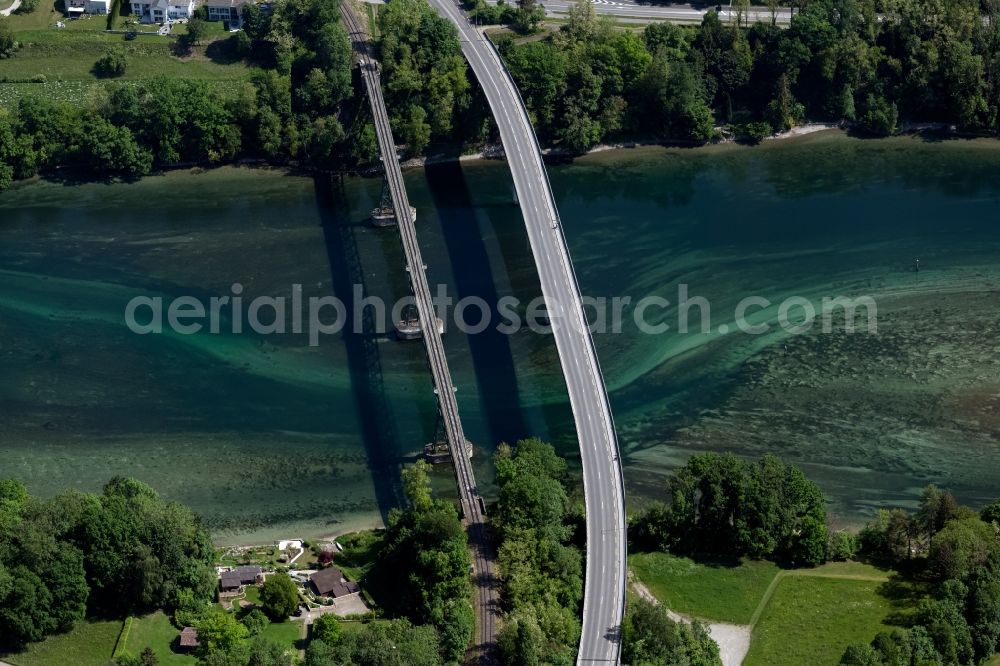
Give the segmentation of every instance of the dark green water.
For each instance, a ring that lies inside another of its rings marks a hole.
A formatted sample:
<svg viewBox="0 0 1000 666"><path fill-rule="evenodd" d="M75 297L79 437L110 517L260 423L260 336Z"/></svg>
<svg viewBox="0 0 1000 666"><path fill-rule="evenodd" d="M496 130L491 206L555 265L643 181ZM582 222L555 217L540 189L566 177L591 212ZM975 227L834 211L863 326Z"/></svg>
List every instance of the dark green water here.
<svg viewBox="0 0 1000 666"><path fill-rule="evenodd" d="M637 503L661 494L664 475L693 451L728 450L755 456L771 450L803 466L826 490L837 518L854 523L878 506L912 503L922 484L937 481L971 503L1000 496L1000 153L992 143L863 142L826 135L754 149L648 150L599 154L550 171L581 285L592 296L663 296L675 302L679 282L712 302L712 333L642 335L632 326L597 339L623 445L630 499ZM115 473L134 475L200 510L223 540L329 533L375 522L395 498L397 464L412 457L435 432L435 406L421 347L376 334L332 336L313 349L301 335L134 335L123 324L124 305L135 295L228 295L233 282L244 284L244 296L288 296L297 282L308 297L335 294L351 304L351 285L363 281L366 293L392 300L408 293L396 232L369 228L363 221L379 194L379 181L355 179L338 186L266 171L224 169L202 174L173 174L127 185L32 184L0 196L0 475L24 478L35 492L49 494L68 486L93 490ZM406 174L430 278L457 296L534 298L540 288L505 164L444 164ZM467 432L476 444L477 473L489 482L489 455L497 442L534 434L554 440L569 458L577 444L552 340L526 330L509 337L492 331L469 337L451 329L445 338ZM754 294L769 298L871 295L878 303L879 333L719 334L740 299ZM451 481L444 469L437 479L445 492Z"/></svg>

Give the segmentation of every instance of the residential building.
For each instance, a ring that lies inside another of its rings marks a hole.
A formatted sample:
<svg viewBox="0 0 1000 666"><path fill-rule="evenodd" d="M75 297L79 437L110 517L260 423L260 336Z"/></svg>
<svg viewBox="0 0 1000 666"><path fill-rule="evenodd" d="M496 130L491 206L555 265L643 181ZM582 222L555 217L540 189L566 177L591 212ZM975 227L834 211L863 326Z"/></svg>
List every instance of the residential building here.
<svg viewBox="0 0 1000 666"><path fill-rule="evenodd" d="M360 589L357 583L348 581L344 577L341 571L334 565L310 575L310 581L316 593L322 596L328 596L336 598L359 592Z"/></svg>
<svg viewBox="0 0 1000 666"><path fill-rule="evenodd" d="M111 10L112 3L111 0L85 0L86 13L94 15L107 15Z"/></svg>
<svg viewBox="0 0 1000 666"><path fill-rule="evenodd" d="M236 25L241 24L242 8L249 0L206 0L205 5L208 15L208 20L215 21L229 21L231 25Z"/></svg>
<svg viewBox="0 0 1000 666"><path fill-rule="evenodd" d="M262 568L259 566L242 566L220 574L220 587L222 592L229 592L239 590L242 586L255 584L263 578L262 573Z"/></svg>
<svg viewBox="0 0 1000 666"><path fill-rule="evenodd" d="M195 4L193 0L133 0L131 4L132 12L142 23L164 23L169 20L187 19L193 17ZM89 2L98 0L86 0Z"/></svg>

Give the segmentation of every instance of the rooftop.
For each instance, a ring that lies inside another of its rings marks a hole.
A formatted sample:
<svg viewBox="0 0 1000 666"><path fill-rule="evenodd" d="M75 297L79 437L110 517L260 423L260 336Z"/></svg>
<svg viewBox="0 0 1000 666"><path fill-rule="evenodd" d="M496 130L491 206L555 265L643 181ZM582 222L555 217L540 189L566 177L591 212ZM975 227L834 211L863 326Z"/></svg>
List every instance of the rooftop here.
<svg viewBox="0 0 1000 666"><path fill-rule="evenodd" d="M358 592L360 588L357 583L348 581L343 577L342 573L335 565L314 573L309 579L319 594L339 597Z"/></svg>

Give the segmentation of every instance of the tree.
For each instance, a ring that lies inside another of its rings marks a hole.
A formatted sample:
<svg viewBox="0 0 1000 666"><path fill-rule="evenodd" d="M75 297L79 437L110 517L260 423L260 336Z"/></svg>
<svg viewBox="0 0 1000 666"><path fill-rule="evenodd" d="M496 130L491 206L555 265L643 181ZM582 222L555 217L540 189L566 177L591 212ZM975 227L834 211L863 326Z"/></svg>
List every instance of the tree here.
<svg viewBox="0 0 1000 666"><path fill-rule="evenodd" d="M985 564L993 557L1000 555L1000 544L993 526L982 521L978 518L950 520L932 539L928 559L928 567L941 581L963 579L976 568Z"/></svg>
<svg viewBox="0 0 1000 666"><path fill-rule="evenodd" d="M429 472L430 467L423 459L401 470L405 496L414 511L421 512L429 510L433 504L431 494Z"/></svg>
<svg viewBox="0 0 1000 666"><path fill-rule="evenodd" d="M497 644L500 657L500 663L504 666L538 666L544 642L544 638L535 618L529 614L520 613L510 615L497 638Z"/></svg>
<svg viewBox="0 0 1000 666"><path fill-rule="evenodd" d="M981 518L984 522L1000 524L1000 498L991 504L983 508L981 512Z"/></svg>
<svg viewBox="0 0 1000 666"><path fill-rule="evenodd" d="M663 607L641 598L629 602L622 630L622 662L632 664L690 664L700 666L722 666L718 646L699 623L689 626L671 620Z"/></svg>
<svg viewBox="0 0 1000 666"><path fill-rule="evenodd" d="M17 41L6 17L0 17L0 59L12 57L17 49L19 45Z"/></svg>
<svg viewBox="0 0 1000 666"><path fill-rule="evenodd" d="M184 44L188 47L198 45L204 37L208 34L209 27L207 21L195 15L187 21L186 28L186 32L183 38Z"/></svg>
<svg viewBox="0 0 1000 666"><path fill-rule="evenodd" d="M411 152L415 154L419 154L426 148L430 141L431 137L431 127L426 121L427 117L427 113L423 107L416 105L411 105L409 111L409 116L402 128L401 135Z"/></svg>
<svg viewBox="0 0 1000 666"><path fill-rule="evenodd" d="M290 652L287 647L273 641L257 637L251 642L249 650L249 659L246 666L292 666L295 662L293 656Z"/></svg>
<svg viewBox="0 0 1000 666"><path fill-rule="evenodd" d="M951 520L958 516L959 506L955 498L949 493L943 491L933 483L924 488L921 494L918 511L915 517L915 521L924 535L929 539L938 532Z"/></svg>
<svg viewBox="0 0 1000 666"><path fill-rule="evenodd" d="M147 646L140 654L139 658L141 666L158 666L159 661L155 653L152 648Z"/></svg>
<svg viewBox="0 0 1000 666"><path fill-rule="evenodd" d="M297 586L287 574L276 574L268 575L260 591L260 599L265 613L274 621L283 621L293 614L299 605L299 595Z"/></svg>
<svg viewBox="0 0 1000 666"><path fill-rule="evenodd" d="M791 92L790 80L787 74L782 74L778 80L774 97L767 107L766 115L775 131L780 132L789 130L799 122L804 112L803 106L795 100Z"/></svg>
<svg viewBox="0 0 1000 666"><path fill-rule="evenodd" d="M339 642L342 632L342 628L335 615L328 614L324 614L314 620L312 627L312 637L317 640L323 641L326 645L334 645Z"/></svg>
<svg viewBox="0 0 1000 666"><path fill-rule="evenodd" d="M107 48L101 58L97 60L94 66L94 72L98 77L105 78L119 77L125 74L127 63L127 58L124 46L116 45Z"/></svg>
<svg viewBox="0 0 1000 666"><path fill-rule="evenodd" d="M270 623L268 618L259 608L253 608L250 612L243 616L240 621L247 629L250 636L258 636Z"/></svg>
<svg viewBox="0 0 1000 666"><path fill-rule="evenodd" d="M826 558L828 541L824 496L818 487L804 476L801 471L772 456L766 456L756 463L750 464L732 455L710 453L694 456L668 480L669 503L665 506L653 506L649 513L637 520L637 537L683 552L717 553L728 556L749 554L754 557L771 557L795 566L814 566Z"/></svg>
<svg viewBox="0 0 1000 666"><path fill-rule="evenodd" d="M232 657L239 655L245 658L248 653L248 645L249 633L246 627L237 620L233 614L217 608L206 614L196 625L199 643L196 653L202 658L215 654L228 655Z"/></svg>
<svg viewBox="0 0 1000 666"><path fill-rule="evenodd" d="M537 0L517 0L517 10L515 14L514 27L517 31L523 34L529 34L535 32L539 24L545 18L545 9L538 4Z"/></svg>
<svg viewBox="0 0 1000 666"><path fill-rule="evenodd" d="M839 662L840 666L883 666L884 662L873 647L869 645L851 645L847 649Z"/></svg>

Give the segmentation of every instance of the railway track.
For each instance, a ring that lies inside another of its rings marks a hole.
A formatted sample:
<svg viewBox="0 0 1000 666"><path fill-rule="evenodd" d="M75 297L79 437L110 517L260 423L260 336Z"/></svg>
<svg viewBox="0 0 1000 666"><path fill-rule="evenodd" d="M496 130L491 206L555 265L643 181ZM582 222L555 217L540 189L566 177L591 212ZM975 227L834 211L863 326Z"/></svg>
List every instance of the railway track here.
<svg viewBox="0 0 1000 666"><path fill-rule="evenodd" d="M342 17L355 52L371 106L376 132L406 260L409 277L422 327L427 356L457 478L463 520L468 534L473 563L473 579L475 591L476 633L471 656L476 663L490 663L493 659L498 609L498 594L493 551L485 520L484 504L478 492L455 395L455 391L438 327L427 324L437 320L416 233L414 222L397 156L388 116L382 92L378 64L371 56L368 34L346 1L341 6Z"/></svg>

